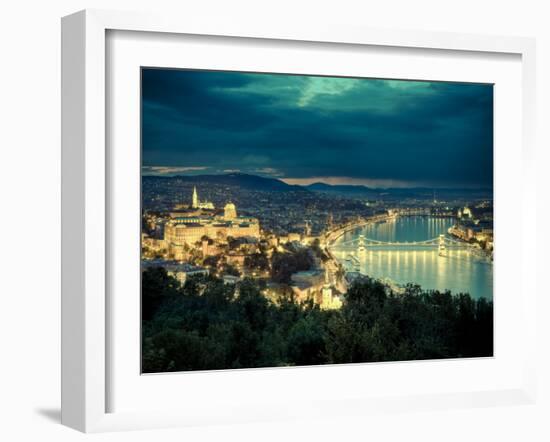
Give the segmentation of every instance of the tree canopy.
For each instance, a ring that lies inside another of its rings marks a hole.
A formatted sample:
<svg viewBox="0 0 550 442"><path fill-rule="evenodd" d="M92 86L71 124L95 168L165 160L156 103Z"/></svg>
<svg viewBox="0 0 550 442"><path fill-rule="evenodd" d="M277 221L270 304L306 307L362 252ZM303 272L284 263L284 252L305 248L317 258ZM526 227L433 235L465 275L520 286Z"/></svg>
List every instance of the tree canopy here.
<svg viewBox="0 0 550 442"><path fill-rule="evenodd" d="M352 285L344 296L343 306L337 310L322 310L311 301L299 302L289 292L272 302L262 294L256 281L247 278L237 286L224 284L221 279L210 276L190 276L183 287L162 269L151 268L144 271L142 276L143 346L143 372L156 372L342 363L493 356L493 302L482 298L476 300L467 294L453 295L449 292L426 291L415 285L408 286L404 294L394 294L378 281L364 277Z"/></svg>

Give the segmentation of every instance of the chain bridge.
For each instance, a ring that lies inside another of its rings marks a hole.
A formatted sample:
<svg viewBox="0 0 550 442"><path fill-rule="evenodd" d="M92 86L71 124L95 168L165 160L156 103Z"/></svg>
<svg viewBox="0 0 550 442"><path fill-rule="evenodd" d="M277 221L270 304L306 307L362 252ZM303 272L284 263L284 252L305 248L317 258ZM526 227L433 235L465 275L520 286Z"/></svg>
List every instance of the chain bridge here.
<svg viewBox="0 0 550 442"><path fill-rule="evenodd" d="M428 240L404 242L386 241L375 240L360 234L357 238L347 241L333 242L330 248L336 251L354 251L359 253L363 253L370 249L375 250L381 250L389 248L393 249L396 248L437 248L442 255L447 249L472 249L474 246L468 243L450 238L442 234L437 237Z"/></svg>

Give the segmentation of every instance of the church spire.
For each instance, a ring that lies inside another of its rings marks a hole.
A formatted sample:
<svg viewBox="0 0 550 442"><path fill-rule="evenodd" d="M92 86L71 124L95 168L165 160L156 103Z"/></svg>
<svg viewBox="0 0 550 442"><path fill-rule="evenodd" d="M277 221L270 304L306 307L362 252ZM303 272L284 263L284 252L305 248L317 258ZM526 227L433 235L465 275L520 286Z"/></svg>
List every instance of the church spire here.
<svg viewBox="0 0 550 442"><path fill-rule="evenodd" d="M196 187L195 185L193 189L192 204L192 208L198 208L199 206L198 194L197 193Z"/></svg>

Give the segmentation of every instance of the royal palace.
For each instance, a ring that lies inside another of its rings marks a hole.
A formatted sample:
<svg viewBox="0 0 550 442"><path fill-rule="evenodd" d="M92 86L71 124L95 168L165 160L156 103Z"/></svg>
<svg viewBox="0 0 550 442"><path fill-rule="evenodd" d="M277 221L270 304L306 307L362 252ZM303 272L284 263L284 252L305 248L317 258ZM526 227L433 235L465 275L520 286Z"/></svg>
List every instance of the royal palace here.
<svg viewBox="0 0 550 442"><path fill-rule="evenodd" d="M189 212L186 217L184 212L171 214L172 218L166 223L164 231L164 242L170 254L179 260L185 253L185 249L200 243L205 237L218 240L223 240L229 237L237 238L242 237L260 238L260 225L257 218L241 216L237 215L236 206L230 202L225 205L223 213L217 214L211 210L200 210L196 190L194 188L192 208L197 210ZM199 202L202 206L214 207L210 202Z"/></svg>

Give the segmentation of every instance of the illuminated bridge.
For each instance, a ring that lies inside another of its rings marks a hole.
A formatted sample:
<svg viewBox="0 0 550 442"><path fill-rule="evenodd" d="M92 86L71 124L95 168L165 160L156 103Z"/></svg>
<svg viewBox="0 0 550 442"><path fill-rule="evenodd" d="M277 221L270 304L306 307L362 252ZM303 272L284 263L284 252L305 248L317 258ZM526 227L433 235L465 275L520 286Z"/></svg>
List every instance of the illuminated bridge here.
<svg viewBox="0 0 550 442"><path fill-rule="evenodd" d="M389 248L437 248L441 254L447 249L472 249L474 246L468 243L450 238L442 234L437 237L430 239L421 241L401 242L381 241L368 238L361 234L356 238L351 240L332 243L330 249L337 251L355 251L359 253L365 252L369 249L379 250Z"/></svg>

